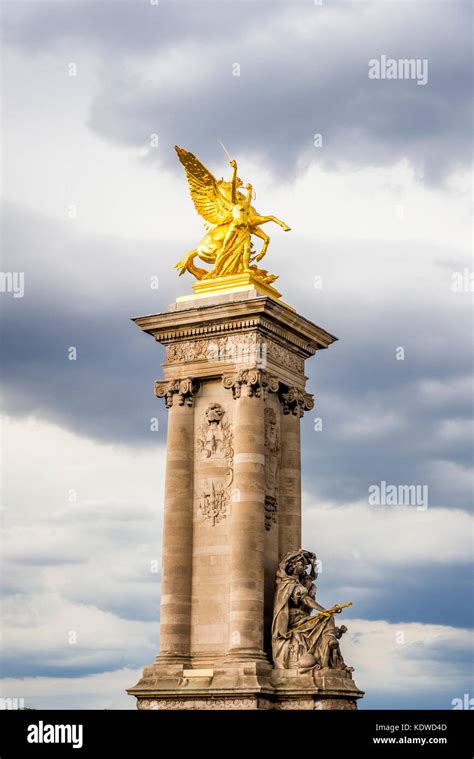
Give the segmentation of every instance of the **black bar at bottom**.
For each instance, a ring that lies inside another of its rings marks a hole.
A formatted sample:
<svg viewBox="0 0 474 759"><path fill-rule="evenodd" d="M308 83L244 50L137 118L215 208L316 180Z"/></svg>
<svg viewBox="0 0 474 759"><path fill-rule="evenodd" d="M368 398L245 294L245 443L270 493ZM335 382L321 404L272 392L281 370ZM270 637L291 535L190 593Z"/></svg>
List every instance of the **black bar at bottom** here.
<svg viewBox="0 0 474 759"><path fill-rule="evenodd" d="M111 757L128 753L134 759L142 752L151 756L194 756L197 752L209 759L215 756L225 759L241 747L246 757L262 751L267 759L270 750L274 759L287 758L289 750L295 757L321 756L321 751L328 750L332 756L347 756L347 751L356 752L361 756L390 757L396 756L473 758L474 750L472 711L304 711L125 711L8 710L0 712L0 759L22 759L26 757Z"/></svg>

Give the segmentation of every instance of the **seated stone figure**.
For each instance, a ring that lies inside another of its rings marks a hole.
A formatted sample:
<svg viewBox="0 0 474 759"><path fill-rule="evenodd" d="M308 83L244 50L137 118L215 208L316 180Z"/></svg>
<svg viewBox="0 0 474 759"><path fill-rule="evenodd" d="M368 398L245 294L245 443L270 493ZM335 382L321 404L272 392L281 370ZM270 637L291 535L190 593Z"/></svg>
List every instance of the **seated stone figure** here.
<svg viewBox="0 0 474 759"><path fill-rule="evenodd" d="M339 638L348 629L344 626L336 627L333 614L341 612L340 608L324 616L320 614L327 611L316 600L316 555L301 549L287 554L280 563L276 575L276 587L272 628L272 645L274 665L276 669L297 669L301 672L316 671L326 668L340 670L346 677L354 669L345 665L339 646ZM311 567L310 573L306 572L306 567Z"/></svg>

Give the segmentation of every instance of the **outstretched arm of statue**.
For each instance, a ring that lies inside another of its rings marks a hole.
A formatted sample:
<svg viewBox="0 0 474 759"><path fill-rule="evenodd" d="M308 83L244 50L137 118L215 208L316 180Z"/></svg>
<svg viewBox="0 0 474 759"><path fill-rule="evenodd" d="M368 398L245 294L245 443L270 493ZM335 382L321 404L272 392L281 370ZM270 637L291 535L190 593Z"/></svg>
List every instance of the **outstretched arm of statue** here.
<svg viewBox="0 0 474 759"><path fill-rule="evenodd" d="M328 611L308 595L304 597L303 602L308 608L313 609L319 612L323 613L327 613ZM341 609L334 609L330 610L334 613L340 613Z"/></svg>
<svg viewBox="0 0 474 759"><path fill-rule="evenodd" d="M230 166L232 167L233 171L232 177L231 194L232 203L236 205L237 199L236 189L237 169L237 163L233 158L230 162Z"/></svg>
<svg viewBox="0 0 474 759"><path fill-rule="evenodd" d="M246 185L246 189L248 193L245 203L247 210L249 207L252 199L252 195L253 189L252 185L250 183Z"/></svg>

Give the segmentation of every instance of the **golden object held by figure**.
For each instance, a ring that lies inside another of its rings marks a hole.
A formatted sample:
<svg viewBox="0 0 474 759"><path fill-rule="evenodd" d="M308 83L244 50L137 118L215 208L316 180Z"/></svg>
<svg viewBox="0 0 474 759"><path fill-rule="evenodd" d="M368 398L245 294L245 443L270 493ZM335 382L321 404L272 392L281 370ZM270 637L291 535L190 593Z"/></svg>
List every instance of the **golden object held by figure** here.
<svg viewBox="0 0 474 759"><path fill-rule="evenodd" d="M188 271L199 280L212 280L246 274L254 280L268 286L278 278L264 269L258 268L254 262L260 261L266 253L270 241L269 237L259 226L271 221L279 225L287 232L290 228L274 215L261 216L251 204L252 194L252 185L246 184L247 196L239 191L243 181L237 176L237 164L233 159L230 163L233 170L231 181L217 180L193 154L175 145L179 159L184 167L189 185L191 196L198 214L203 217L207 232L195 249L187 253L175 266L181 275ZM251 238L252 234L263 240L263 245L259 253L254 252ZM213 267L209 270L196 266L194 262L196 257Z"/></svg>

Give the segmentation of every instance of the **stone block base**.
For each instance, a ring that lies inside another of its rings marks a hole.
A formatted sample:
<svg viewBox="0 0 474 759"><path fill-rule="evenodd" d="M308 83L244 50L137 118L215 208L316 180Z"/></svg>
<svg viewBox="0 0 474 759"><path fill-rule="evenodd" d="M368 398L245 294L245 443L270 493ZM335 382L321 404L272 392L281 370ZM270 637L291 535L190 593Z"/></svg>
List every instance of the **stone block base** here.
<svg viewBox="0 0 474 759"><path fill-rule="evenodd" d="M357 701L364 693L358 689L349 673L332 670L322 670L316 673L293 670L275 670L266 662L222 662L214 669L187 669L184 664L153 665L146 667L142 678L134 687L127 690L128 694L136 697L138 710L350 710L357 710Z"/></svg>

